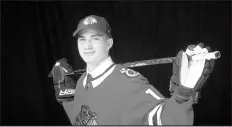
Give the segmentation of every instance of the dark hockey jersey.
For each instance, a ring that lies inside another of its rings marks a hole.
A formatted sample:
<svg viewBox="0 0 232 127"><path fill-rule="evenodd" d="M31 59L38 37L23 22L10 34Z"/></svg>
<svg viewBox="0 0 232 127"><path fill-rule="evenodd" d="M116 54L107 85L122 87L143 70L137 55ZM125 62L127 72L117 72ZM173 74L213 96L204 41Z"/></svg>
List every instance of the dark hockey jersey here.
<svg viewBox="0 0 232 127"><path fill-rule="evenodd" d="M141 74L128 68L124 68L124 66L117 64L110 69L103 77L101 83L97 86L93 88L85 90L84 84L86 76L86 72L81 76L77 83L74 101L70 102L64 102L63 105L69 118L72 125L193 125L193 120L192 101L191 99L187 102L179 104L175 101L174 96L168 99L162 96Z"/></svg>

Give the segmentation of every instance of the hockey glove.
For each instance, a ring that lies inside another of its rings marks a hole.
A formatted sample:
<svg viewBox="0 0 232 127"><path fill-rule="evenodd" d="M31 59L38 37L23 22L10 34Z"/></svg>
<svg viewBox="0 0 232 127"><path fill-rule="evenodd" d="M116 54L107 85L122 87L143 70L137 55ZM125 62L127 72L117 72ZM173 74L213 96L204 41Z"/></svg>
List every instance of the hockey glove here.
<svg viewBox="0 0 232 127"><path fill-rule="evenodd" d="M57 61L49 75L49 77L53 77L54 88L55 90L55 95L58 102L61 103L64 101L71 101L75 98L74 97L75 92L76 84L77 79L75 79L75 75L73 75L69 74L73 72L73 71L72 67L68 64L66 59L63 58L58 61Z"/></svg>
<svg viewBox="0 0 232 127"><path fill-rule="evenodd" d="M169 89L172 95L174 95L177 101L177 102L181 103L188 100L192 95L193 101L193 103L198 103L198 100L200 96L200 91L205 82L208 78L210 74L213 70L214 64L215 66L215 61L214 59L208 60L204 59L196 60L189 59L191 56L208 53L211 49L209 47L205 48L203 48L203 43L199 43L197 46L193 45L188 46L188 47L185 52L181 50L176 56L176 60L173 64L173 74L171 78L170 84L170 88Z"/></svg>

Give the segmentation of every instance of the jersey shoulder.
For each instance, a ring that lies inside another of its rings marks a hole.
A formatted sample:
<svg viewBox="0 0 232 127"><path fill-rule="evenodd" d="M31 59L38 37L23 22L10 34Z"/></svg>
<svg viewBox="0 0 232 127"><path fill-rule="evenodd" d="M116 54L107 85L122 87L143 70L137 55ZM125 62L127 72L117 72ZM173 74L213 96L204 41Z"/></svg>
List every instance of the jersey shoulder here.
<svg viewBox="0 0 232 127"><path fill-rule="evenodd" d="M122 65L119 65L118 70L117 70L120 74L123 80L124 79L125 79L127 84L124 84L125 87L123 88L128 89L133 93L136 93L141 94L141 98L143 96L146 96L146 94L151 94L152 96L158 100L165 98L153 85L151 85L147 78L146 78L140 73L139 72L132 69L126 67Z"/></svg>
<svg viewBox="0 0 232 127"><path fill-rule="evenodd" d="M147 85L150 85L149 81L140 73L139 72L132 69L124 66L120 64L118 65L117 66L116 71L118 72L121 77L132 83Z"/></svg>
<svg viewBox="0 0 232 127"><path fill-rule="evenodd" d="M83 82L83 81L86 75L86 72L85 72L80 75L82 76L79 76L79 77L76 84L77 84L77 86L84 83Z"/></svg>

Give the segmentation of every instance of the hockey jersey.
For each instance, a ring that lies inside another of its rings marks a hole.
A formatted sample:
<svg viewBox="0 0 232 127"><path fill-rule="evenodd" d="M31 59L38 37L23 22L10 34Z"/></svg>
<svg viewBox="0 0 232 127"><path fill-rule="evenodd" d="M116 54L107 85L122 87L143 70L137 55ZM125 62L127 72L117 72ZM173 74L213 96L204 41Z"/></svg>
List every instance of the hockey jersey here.
<svg viewBox="0 0 232 127"><path fill-rule="evenodd" d="M192 101L191 99L187 102L180 104L176 103L174 96L170 98L166 98L156 89L149 83L147 79L140 74L140 73L133 70L125 67L119 64L112 66L97 79L94 81L92 81L93 88L85 89L86 79L87 72L83 74L78 81L76 87L74 100L71 102L63 102L63 105L72 125L193 125L193 120Z"/></svg>

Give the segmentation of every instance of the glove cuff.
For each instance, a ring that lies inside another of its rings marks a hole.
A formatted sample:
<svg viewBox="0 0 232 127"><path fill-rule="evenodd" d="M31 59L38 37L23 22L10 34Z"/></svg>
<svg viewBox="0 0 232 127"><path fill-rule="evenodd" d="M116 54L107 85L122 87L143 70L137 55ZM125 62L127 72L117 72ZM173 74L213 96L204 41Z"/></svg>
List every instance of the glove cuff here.
<svg viewBox="0 0 232 127"><path fill-rule="evenodd" d="M75 75L68 75L70 76L65 76L63 81L57 84L54 84L55 94L56 98L59 103L71 101L74 99L76 86L76 82L77 82L75 78L76 78Z"/></svg>
<svg viewBox="0 0 232 127"><path fill-rule="evenodd" d="M72 101L74 98L75 93L75 89L73 88L69 88L64 86L64 84L57 84L59 85L54 85L55 93L56 98L59 103Z"/></svg>
<svg viewBox="0 0 232 127"><path fill-rule="evenodd" d="M182 103L188 101L190 98L191 97L193 98L193 102L194 104L198 103L199 97L200 97L199 94L201 92L197 91L193 91L195 90L191 88L189 88L182 86L178 85L180 86L174 86L176 87L173 94L174 95L176 100L178 103Z"/></svg>

